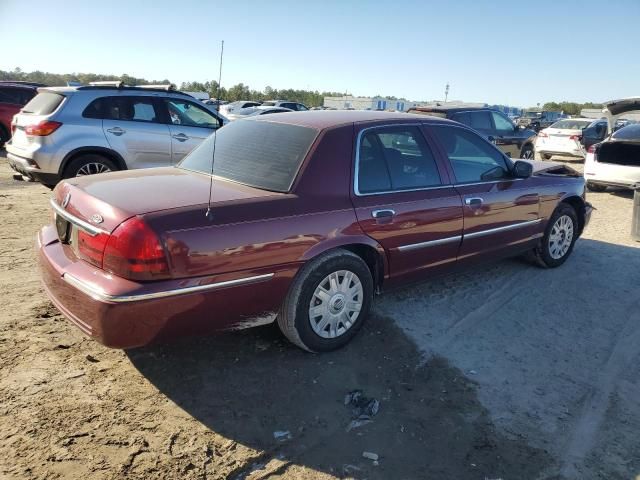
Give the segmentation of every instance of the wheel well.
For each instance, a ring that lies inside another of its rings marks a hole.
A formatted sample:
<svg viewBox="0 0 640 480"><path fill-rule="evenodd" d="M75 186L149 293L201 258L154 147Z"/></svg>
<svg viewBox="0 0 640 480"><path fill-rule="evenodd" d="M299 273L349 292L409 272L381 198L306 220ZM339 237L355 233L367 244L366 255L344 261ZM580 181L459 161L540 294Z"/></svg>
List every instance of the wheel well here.
<svg viewBox="0 0 640 480"><path fill-rule="evenodd" d="M586 211L584 202L581 198L576 196L574 196L563 199L561 203L565 203L572 206L576 212L578 218L579 228L579 233L582 233L583 229L585 225L585 219Z"/></svg>
<svg viewBox="0 0 640 480"><path fill-rule="evenodd" d="M103 156L115 163L120 170L126 170L127 168L126 164L120 155L113 151L106 148L98 147L84 147L86 148L77 149L71 152L66 156L61 164L59 171L61 176L68 164L80 156L87 154L94 154Z"/></svg>
<svg viewBox="0 0 640 480"><path fill-rule="evenodd" d="M339 247L358 255L363 259L369 268L371 272L375 288L377 292L381 287L384 276L384 264L379 252L375 248L368 245L360 244L352 244Z"/></svg>

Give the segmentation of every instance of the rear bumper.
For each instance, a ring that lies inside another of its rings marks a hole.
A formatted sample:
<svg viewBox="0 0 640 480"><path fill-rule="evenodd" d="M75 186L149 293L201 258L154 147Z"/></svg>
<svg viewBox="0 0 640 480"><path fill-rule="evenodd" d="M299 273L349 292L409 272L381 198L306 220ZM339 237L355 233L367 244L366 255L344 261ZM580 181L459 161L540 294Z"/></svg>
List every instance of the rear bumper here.
<svg viewBox="0 0 640 480"><path fill-rule="evenodd" d="M605 164L597 162L589 162L585 167L584 176L585 180L590 183L601 185L629 188L636 183L640 182L640 167L632 167L609 164Z"/></svg>
<svg viewBox="0 0 640 480"><path fill-rule="evenodd" d="M60 175L56 173L43 172L33 160L29 159L7 152L7 160L11 168L15 171L46 185L56 185L61 179Z"/></svg>
<svg viewBox="0 0 640 480"><path fill-rule="evenodd" d="M186 335L210 334L216 331L240 329L273 322L294 272L287 269L265 272L248 272L220 275L215 278L171 280L142 284L113 276L82 261L75 260L62 244L58 242L54 227L48 226L39 231L37 241L38 257L45 291L56 307L83 332L106 346L116 348L131 348Z"/></svg>

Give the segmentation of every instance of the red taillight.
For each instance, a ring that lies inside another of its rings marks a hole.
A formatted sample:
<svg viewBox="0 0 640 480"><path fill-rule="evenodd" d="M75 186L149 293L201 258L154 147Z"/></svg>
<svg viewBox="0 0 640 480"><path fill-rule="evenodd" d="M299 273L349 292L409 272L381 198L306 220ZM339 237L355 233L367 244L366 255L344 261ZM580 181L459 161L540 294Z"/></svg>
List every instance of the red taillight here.
<svg viewBox="0 0 640 480"><path fill-rule="evenodd" d="M63 124L59 122L45 120L35 124L25 126L24 130L27 135L36 136L47 136L56 131Z"/></svg>
<svg viewBox="0 0 640 480"><path fill-rule="evenodd" d="M583 135L576 134L574 135L572 135L568 138L571 140L577 141L581 140L582 136Z"/></svg>
<svg viewBox="0 0 640 480"><path fill-rule="evenodd" d="M107 240L103 258L103 269L125 278L136 280L149 280L167 277L169 270L165 253L158 237L144 221L138 217L134 217L119 225L112 233Z"/></svg>
<svg viewBox="0 0 640 480"><path fill-rule="evenodd" d="M548 134L543 131L540 131L538 134L539 137L544 137L544 138L548 137Z"/></svg>
<svg viewBox="0 0 640 480"><path fill-rule="evenodd" d="M15 115L12 119L10 127L11 129L11 134L13 135L16 129L17 125L17 121Z"/></svg>
<svg viewBox="0 0 640 480"><path fill-rule="evenodd" d="M78 232L78 251L80 258L81 258L102 269L103 263L103 258L105 247L109 238L109 234L98 234L93 236L83 230L79 229Z"/></svg>
<svg viewBox="0 0 640 480"><path fill-rule="evenodd" d="M597 149L595 144L594 144L590 146L587 151L589 153L595 154Z"/></svg>

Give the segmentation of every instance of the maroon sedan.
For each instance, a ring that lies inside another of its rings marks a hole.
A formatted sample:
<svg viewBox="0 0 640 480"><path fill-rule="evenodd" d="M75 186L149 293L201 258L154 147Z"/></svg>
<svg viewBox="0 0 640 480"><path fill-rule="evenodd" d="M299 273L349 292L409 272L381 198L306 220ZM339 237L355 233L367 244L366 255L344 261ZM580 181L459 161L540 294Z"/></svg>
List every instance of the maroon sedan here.
<svg viewBox="0 0 640 480"><path fill-rule="evenodd" d="M51 200L56 224L42 228L38 236L39 255L46 291L57 307L84 332L110 347L127 348L181 335L245 328L277 321L284 334L295 344L309 351L326 351L342 346L356 334L368 315L374 294L405 283L431 278L478 262L527 253L545 267L557 267L566 260L590 216L592 207L585 201L585 180L573 170L548 162L513 161L471 129L444 119L383 112L309 111L258 117L229 124L217 133L213 168L213 135L175 167L113 173L70 179L58 185ZM206 215L210 186L212 190L212 215Z"/></svg>

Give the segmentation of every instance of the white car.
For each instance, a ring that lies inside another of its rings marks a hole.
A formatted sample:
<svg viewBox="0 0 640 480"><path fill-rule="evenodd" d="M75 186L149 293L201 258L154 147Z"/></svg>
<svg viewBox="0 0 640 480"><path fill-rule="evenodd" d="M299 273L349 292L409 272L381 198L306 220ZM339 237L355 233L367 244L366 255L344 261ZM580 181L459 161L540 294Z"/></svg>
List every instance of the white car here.
<svg viewBox="0 0 640 480"><path fill-rule="evenodd" d="M237 101L222 105L221 105L219 110L221 114L227 117L232 114L241 109L252 107L260 106L261 104L260 102L252 101Z"/></svg>
<svg viewBox="0 0 640 480"><path fill-rule="evenodd" d="M640 184L640 124L631 124L616 131L604 141L589 147L585 162L584 176L587 181L587 188L592 191L600 192L606 190L607 186L614 186L628 188L635 184Z"/></svg>
<svg viewBox="0 0 640 480"><path fill-rule="evenodd" d="M580 142L583 128L587 128L594 123L594 119L578 118L573 119L563 119L556 122L549 127L544 129L539 132L534 144L535 152L539 154L543 160L548 160L554 155L572 156L573 157L584 158L586 153Z"/></svg>

